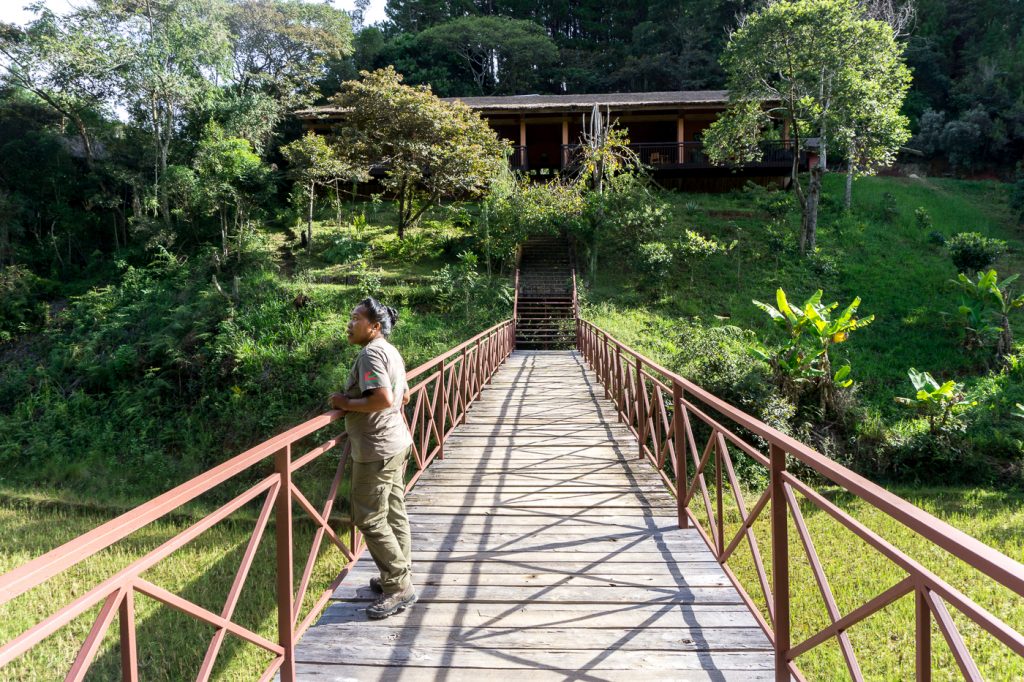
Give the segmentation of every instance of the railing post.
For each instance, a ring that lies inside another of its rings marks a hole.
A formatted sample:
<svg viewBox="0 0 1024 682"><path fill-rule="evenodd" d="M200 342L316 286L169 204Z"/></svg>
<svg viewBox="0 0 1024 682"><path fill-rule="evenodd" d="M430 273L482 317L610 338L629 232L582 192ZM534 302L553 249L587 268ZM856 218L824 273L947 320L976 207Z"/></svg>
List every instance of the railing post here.
<svg viewBox="0 0 1024 682"><path fill-rule="evenodd" d="M439 420L440 426L439 430L438 459L444 460L444 447L446 431L447 409L447 402L445 392L445 364L443 358L440 363L438 384L437 388L438 394L438 401L440 405L440 413Z"/></svg>
<svg viewBox="0 0 1024 682"><path fill-rule="evenodd" d="M646 436L646 412L644 404L646 397L646 390L644 384L642 370L642 362L638 356L635 361L636 379L636 388L634 396L636 403L637 425L637 433L639 444L639 450L638 459L643 459Z"/></svg>
<svg viewBox="0 0 1024 682"><path fill-rule="evenodd" d="M512 348L515 349L515 342L517 331L518 305L518 294L520 271L517 266L515 275L514 294L512 325Z"/></svg>
<svg viewBox="0 0 1024 682"><path fill-rule="evenodd" d="M119 606L120 645L121 657L122 682L138 682L138 673L137 637L135 621L134 588L129 587Z"/></svg>
<svg viewBox="0 0 1024 682"><path fill-rule="evenodd" d="M673 440L676 459L675 466L677 502L677 513L679 528L688 528L688 522L685 497L687 488L687 464L685 454L685 426L682 399L683 393L681 385L673 380Z"/></svg>
<svg viewBox="0 0 1024 682"><path fill-rule="evenodd" d="M291 476L291 446L289 445L275 453L274 458L275 471L280 478L280 485L275 502L275 536L277 567L276 574L276 592L278 611L278 642L284 649L284 662L280 669L280 682L294 682L296 675L294 655L294 628L295 624L293 616L293 550Z"/></svg>
<svg viewBox="0 0 1024 682"><path fill-rule="evenodd" d="M915 591L916 629L916 647L915 656L916 682L931 682L931 671L932 656L931 651L931 615L927 600L925 591L927 587L920 584Z"/></svg>
<svg viewBox="0 0 1024 682"><path fill-rule="evenodd" d="M717 554L720 562L725 550L724 534L723 481L722 471L723 467L723 454L719 446L720 441L717 437L714 446L715 453L714 457L715 463L716 501L717 543ZM712 436L717 436L719 432L715 431Z"/></svg>
<svg viewBox="0 0 1024 682"><path fill-rule="evenodd" d="M462 362L461 373L457 390L457 395L462 404L462 410L460 415L461 423L466 423L468 410L468 388L468 377L470 370L468 353L466 347L461 351L462 357Z"/></svg>
<svg viewBox="0 0 1024 682"><path fill-rule="evenodd" d="M605 395L607 399L612 399L611 377L609 369L610 361L610 355L608 343L608 335L602 335L603 341L602 372L602 377L604 380Z"/></svg>
<svg viewBox="0 0 1024 682"><path fill-rule="evenodd" d="M790 632L789 558L787 503L785 497L784 482L782 476L786 469L786 450L773 443L770 447L771 524L773 595L775 602L774 644L775 654L775 682L789 682L790 676L787 657L791 645Z"/></svg>
<svg viewBox="0 0 1024 682"><path fill-rule="evenodd" d="M617 408L618 418L620 422L626 421L623 415L624 397L624 393L622 383L621 350L616 343L615 350L615 399Z"/></svg>

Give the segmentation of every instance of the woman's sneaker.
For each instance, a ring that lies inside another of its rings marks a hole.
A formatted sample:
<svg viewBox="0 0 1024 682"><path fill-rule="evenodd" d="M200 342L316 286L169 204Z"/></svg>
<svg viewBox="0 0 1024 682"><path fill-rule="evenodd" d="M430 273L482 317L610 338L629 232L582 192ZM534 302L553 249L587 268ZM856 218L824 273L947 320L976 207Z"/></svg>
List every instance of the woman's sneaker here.
<svg viewBox="0 0 1024 682"><path fill-rule="evenodd" d="M403 611L417 601L417 594L411 583L408 587L401 591L390 594L383 594L372 604L367 609L367 616L371 619L382 619Z"/></svg>

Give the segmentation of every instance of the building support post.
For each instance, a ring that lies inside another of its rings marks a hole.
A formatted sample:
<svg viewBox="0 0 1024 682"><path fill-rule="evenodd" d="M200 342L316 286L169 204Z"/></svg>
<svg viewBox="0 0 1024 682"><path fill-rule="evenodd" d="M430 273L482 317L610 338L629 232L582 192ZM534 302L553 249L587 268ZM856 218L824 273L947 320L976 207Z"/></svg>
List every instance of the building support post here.
<svg viewBox="0 0 1024 682"><path fill-rule="evenodd" d="M686 160L685 147L685 114L680 113L677 118L677 144L678 153L677 163L684 164Z"/></svg>

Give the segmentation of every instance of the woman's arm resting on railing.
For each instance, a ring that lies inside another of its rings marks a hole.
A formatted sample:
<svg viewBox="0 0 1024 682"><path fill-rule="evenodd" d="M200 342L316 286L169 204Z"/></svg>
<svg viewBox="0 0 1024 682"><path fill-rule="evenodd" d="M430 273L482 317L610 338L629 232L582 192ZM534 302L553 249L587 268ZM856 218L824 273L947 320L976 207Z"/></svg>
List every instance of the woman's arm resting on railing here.
<svg viewBox="0 0 1024 682"><path fill-rule="evenodd" d="M331 395L331 406L346 412L370 413L390 408L394 402L394 397L390 387L386 386L368 391L368 396L361 398L350 398L338 392Z"/></svg>

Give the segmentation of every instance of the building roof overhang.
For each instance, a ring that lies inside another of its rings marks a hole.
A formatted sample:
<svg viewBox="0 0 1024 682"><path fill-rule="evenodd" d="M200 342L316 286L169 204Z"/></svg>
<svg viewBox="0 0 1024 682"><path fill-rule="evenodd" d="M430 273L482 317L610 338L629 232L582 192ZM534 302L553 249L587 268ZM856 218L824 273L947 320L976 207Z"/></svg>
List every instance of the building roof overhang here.
<svg viewBox="0 0 1024 682"><path fill-rule="evenodd" d="M491 97L472 97L442 98L446 101L459 101L481 114L549 113L583 113L591 110L595 105L613 110L628 110L633 111L681 108L725 107L729 101L729 93L725 90L705 90L701 91L671 91L628 93L612 93L573 95L542 95L538 94ZM344 108L328 105L299 110L294 113L298 118L316 120L344 113Z"/></svg>

